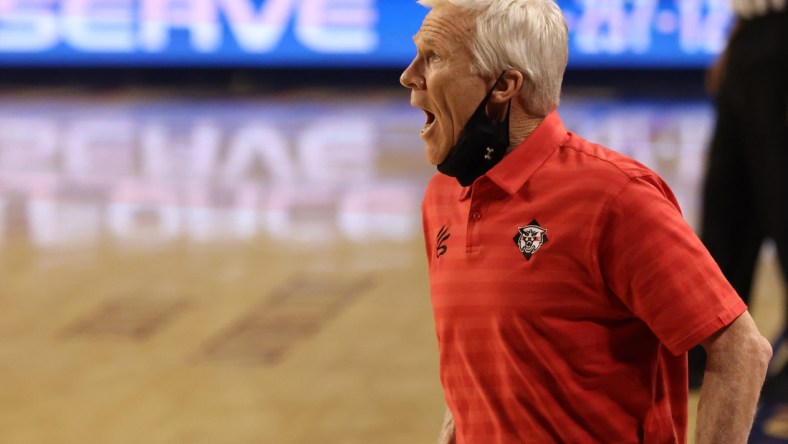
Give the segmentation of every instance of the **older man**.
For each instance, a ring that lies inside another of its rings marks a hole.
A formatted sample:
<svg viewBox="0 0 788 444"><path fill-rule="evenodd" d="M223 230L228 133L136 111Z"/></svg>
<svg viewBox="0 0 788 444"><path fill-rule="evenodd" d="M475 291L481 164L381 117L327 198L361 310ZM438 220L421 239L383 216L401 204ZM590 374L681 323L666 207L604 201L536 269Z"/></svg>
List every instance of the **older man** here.
<svg viewBox="0 0 788 444"><path fill-rule="evenodd" d="M425 192L423 214L435 323L439 342L441 377L448 409L441 443L686 443L687 429L687 349L702 343L709 356L698 415L698 443L745 443L771 352L740 299L684 220L669 187L645 166L566 131L556 111L567 57L567 28L561 12L552 0L421 0L431 9L414 39L418 53L400 79L411 91L411 104L423 110L427 120L421 131L428 161L439 169Z"/></svg>

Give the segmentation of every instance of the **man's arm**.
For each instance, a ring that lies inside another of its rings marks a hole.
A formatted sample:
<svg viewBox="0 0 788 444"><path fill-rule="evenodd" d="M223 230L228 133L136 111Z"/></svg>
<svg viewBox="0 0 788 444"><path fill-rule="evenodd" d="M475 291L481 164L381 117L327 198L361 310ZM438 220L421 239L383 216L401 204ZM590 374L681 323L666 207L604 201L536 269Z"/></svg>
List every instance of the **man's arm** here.
<svg viewBox="0 0 788 444"><path fill-rule="evenodd" d="M696 440L697 444L708 444L746 443L753 421L759 397L772 351L770 344L759 332L749 313L745 311L740 317L702 343L707 353L707 361L698 409Z"/></svg>
<svg viewBox="0 0 788 444"><path fill-rule="evenodd" d="M439 439L437 444L456 444L455 433L453 417L451 412L447 407L444 419L444 421Z"/></svg>

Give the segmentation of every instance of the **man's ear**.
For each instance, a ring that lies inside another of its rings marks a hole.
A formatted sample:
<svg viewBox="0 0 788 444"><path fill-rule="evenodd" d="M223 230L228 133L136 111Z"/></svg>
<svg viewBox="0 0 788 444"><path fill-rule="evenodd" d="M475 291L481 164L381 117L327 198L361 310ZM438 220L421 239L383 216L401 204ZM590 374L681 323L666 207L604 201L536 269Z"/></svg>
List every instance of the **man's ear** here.
<svg viewBox="0 0 788 444"><path fill-rule="evenodd" d="M516 97L522 89L524 81L525 80L523 74L519 71L515 69L508 69L502 77L496 84L490 100L495 103L504 103L516 98Z"/></svg>

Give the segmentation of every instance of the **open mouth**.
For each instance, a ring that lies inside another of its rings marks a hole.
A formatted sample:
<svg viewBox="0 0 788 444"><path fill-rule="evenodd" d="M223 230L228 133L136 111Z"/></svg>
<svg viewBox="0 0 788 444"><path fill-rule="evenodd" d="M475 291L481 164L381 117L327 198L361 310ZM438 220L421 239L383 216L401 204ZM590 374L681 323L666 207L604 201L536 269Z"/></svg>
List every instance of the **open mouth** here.
<svg viewBox="0 0 788 444"><path fill-rule="evenodd" d="M428 131L435 121L435 115L432 113L428 111L423 109L424 112L426 116L426 122L425 124L421 130L421 134L423 134L427 131Z"/></svg>

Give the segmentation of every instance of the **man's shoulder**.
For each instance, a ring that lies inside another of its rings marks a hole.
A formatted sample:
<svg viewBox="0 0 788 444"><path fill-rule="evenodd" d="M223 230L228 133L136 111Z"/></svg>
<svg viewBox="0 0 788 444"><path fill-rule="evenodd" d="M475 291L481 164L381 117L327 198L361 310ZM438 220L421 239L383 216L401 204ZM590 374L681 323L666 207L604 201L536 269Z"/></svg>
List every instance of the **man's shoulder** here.
<svg viewBox="0 0 788 444"><path fill-rule="evenodd" d="M634 159L604 146L590 142L571 133L569 138L561 147L562 164L575 166L567 169L583 177L585 192L598 192L609 197L615 196L625 189L629 188L646 196L654 196L654 191L666 198L678 208L677 200L667 183L653 170Z"/></svg>
<svg viewBox="0 0 788 444"><path fill-rule="evenodd" d="M659 177L653 170L632 158L599 144L591 142L574 133L569 132L569 137L561 146L561 156L571 158L585 169L613 180L625 182L631 179L641 177Z"/></svg>

